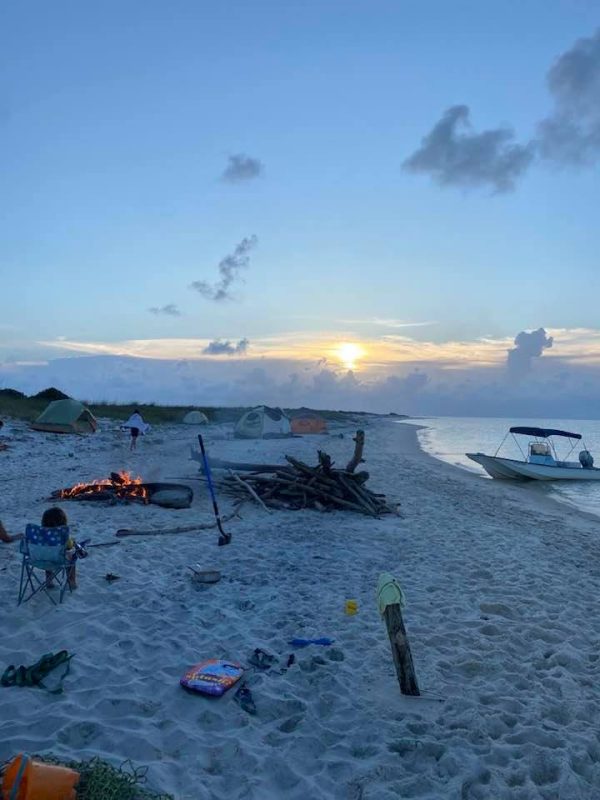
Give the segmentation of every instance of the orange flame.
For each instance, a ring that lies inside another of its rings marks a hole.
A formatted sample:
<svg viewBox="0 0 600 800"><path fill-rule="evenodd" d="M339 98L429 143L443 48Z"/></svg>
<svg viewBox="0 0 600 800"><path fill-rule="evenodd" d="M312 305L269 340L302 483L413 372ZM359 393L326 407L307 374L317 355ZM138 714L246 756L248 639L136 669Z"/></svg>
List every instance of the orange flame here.
<svg viewBox="0 0 600 800"><path fill-rule="evenodd" d="M70 499L83 494L95 494L109 489L115 496L123 499L137 497L148 503L149 497L148 491L142 484L143 482L141 477L132 477L127 471L120 471L114 474L108 479L94 480L88 483L78 483L67 489L60 490L58 496L62 499Z"/></svg>

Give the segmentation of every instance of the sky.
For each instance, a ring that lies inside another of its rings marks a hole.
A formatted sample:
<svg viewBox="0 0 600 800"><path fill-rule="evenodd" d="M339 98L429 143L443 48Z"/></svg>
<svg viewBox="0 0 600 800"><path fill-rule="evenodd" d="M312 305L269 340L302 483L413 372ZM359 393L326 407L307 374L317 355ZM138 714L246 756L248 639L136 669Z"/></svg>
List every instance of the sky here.
<svg viewBox="0 0 600 800"><path fill-rule="evenodd" d="M463 1L333 0L76 2L25 0L0 6L0 386L34 392L52 383L80 398L199 404L279 403L415 413L600 416L600 317L598 312L600 232L600 6L586 0Z"/></svg>

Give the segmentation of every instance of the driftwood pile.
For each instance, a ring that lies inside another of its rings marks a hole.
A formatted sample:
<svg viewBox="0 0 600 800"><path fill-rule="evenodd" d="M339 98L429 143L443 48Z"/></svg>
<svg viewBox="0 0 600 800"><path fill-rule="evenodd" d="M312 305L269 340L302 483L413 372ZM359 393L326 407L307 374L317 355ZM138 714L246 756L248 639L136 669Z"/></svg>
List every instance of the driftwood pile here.
<svg viewBox="0 0 600 800"><path fill-rule="evenodd" d="M321 511L348 510L374 517L397 513L397 509L386 502L385 495L374 493L365 486L370 474L365 471L355 472L356 467L363 461L364 431L357 431L354 454L345 469L334 469L330 455L318 450L318 464L312 467L290 456L285 457L289 466L278 467L267 465L243 476L231 470L219 480L219 490L239 499L249 499L250 496L265 509L285 509L296 510L309 508Z"/></svg>

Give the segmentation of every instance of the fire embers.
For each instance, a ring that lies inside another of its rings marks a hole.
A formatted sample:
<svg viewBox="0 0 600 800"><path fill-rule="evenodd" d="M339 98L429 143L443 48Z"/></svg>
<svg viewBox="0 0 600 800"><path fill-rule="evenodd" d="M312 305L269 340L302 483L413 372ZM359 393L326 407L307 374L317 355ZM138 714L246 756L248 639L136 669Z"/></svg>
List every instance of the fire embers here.
<svg viewBox="0 0 600 800"><path fill-rule="evenodd" d="M95 480L88 483L79 483L69 488L53 491L48 501L64 500L105 502L110 505L129 503L155 504L165 508L180 509L189 508L193 500L193 490L186 485L155 482L144 483L140 477L134 478L124 471L111 472L109 479Z"/></svg>
<svg viewBox="0 0 600 800"><path fill-rule="evenodd" d="M86 483L79 483L69 488L56 490L52 494L52 499L102 501L111 503L124 502L140 502L145 504L149 502L149 491L139 476L135 478L125 471L111 472L110 478L97 480Z"/></svg>

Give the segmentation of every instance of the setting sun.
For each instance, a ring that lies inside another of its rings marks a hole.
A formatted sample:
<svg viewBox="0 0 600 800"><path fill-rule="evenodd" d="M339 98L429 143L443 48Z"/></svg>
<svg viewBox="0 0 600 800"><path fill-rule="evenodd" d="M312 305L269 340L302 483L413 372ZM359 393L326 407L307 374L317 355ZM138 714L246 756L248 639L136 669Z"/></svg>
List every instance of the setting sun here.
<svg viewBox="0 0 600 800"><path fill-rule="evenodd" d="M364 356L365 352L363 348L355 343L342 343L337 349L337 354L344 367L348 369L355 369L358 360Z"/></svg>

